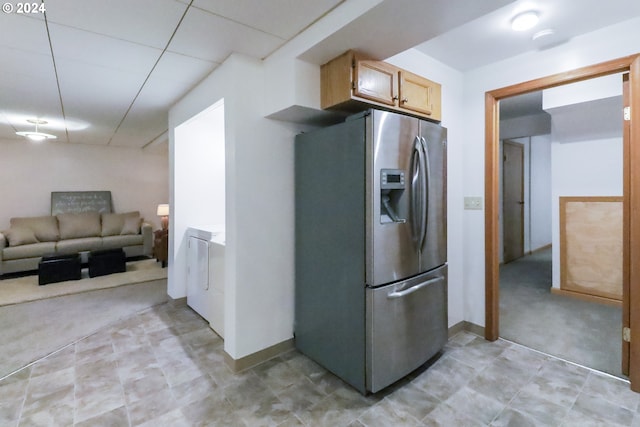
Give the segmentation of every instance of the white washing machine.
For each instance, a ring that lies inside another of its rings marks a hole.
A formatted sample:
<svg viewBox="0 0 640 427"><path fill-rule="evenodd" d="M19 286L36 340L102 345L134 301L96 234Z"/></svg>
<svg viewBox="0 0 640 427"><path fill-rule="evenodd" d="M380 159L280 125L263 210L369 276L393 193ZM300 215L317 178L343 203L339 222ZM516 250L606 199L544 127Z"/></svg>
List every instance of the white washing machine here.
<svg viewBox="0 0 640 427"><path fill-rule="evenodd" d="M225 236L223 231L216 227L207 228L203 227L190 227L187 231L188 238L187 259L187 304L200 315L209 322L211 328L222 337L224 337L224 266Z"/></svg>

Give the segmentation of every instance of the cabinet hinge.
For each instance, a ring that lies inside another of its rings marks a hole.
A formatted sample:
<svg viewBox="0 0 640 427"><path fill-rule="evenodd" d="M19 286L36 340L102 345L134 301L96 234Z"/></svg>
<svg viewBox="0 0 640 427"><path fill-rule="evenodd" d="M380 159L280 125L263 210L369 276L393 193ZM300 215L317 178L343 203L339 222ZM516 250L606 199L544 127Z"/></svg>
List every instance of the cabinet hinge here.
<svg viewBox="0 0 640 427"><path fill-rule="evenodd" d="M626 121L630 121L630 115L631 115L630 111L630 107L628 106L626 107L624 107L624 120Z"/></svg>
<svg viewBox="0 0 640 427"><path fill-rule="evenodd" d="M354 81L351 83L352 90L355 90L356 89L356 85Z"/></svg>
<svg viewBox="0 0 640 427"><path fill-rule="evenodd" d="M622 336L624 342L631 342L631 332L630 328L626 327L623 327Z"/></svg>

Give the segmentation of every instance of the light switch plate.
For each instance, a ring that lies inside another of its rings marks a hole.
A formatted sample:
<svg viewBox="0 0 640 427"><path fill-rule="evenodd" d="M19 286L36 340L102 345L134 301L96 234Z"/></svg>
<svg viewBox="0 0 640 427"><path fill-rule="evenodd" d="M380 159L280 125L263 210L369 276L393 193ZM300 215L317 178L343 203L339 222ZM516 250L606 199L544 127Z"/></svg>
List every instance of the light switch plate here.
<svg viewBox="0 0 640 427"><path fill-rule="evenodd" d="M483 206L483 201L482 197L477 196L475 197L464 197L464 209L467 210L482 210Z"/></svg>

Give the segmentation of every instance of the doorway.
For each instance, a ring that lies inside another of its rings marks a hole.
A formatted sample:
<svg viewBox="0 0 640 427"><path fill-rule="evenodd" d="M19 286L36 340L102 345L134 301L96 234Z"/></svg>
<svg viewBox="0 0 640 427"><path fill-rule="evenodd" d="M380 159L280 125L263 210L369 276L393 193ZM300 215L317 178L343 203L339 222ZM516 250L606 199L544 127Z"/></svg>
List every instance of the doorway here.
<svg viewBox="0 0 640 427"><path fill-rule="evenodd" d="M498 104L499 100L509 97L611 74L629 71L629 105L640 105L640 55L631 56L499 89L486 93L485 171L485 339L496 340L499 336L499 181L500 168L498 124ZM629 137L624 139L623 185L624 189L623 194L624 228L630 232L624 234L623 250L624 254L623 280L624 284L623 311L628 318L623 318L623 325L629 324L630 328L640 328L640 296L631 284L640 280L640 250L640 218L632 218L630 212L640 210L640 174L633 174L632 168L634 164L640 164L640 128L633 125L634 121L640 124L640 110L634 109L629 113ZM631 341L629 347L629 375L632 390L640 391L640 340Z"/></svg>

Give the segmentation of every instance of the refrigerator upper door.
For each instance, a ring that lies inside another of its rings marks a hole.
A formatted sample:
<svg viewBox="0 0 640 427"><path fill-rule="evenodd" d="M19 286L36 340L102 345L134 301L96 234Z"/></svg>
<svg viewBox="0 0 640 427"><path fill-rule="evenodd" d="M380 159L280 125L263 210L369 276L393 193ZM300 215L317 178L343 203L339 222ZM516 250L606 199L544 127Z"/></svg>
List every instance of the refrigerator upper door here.
<svg viewBox="0 0 640 427"><path fill-rule="evenodd" d="M415 233L411 213L414 150L419 139L419 119L379 110L371 110L371 114L367 118L367 145L366 180L367 232L366 283L370 286L377 286L393 282L418 274L420 270L420 259L416 243L420 237Z"/></svg>
<svg viewBox="0 0 640 427"><path fill-rule="evenodd" d="M420 136L425 152L426 201L425 210L426 226L421 237L420 258L420 271L428 271L444 264L447 259L447 214L446 207L447 199L446 176L446 129L436 124L425 121L420 121Z"/></svg>

